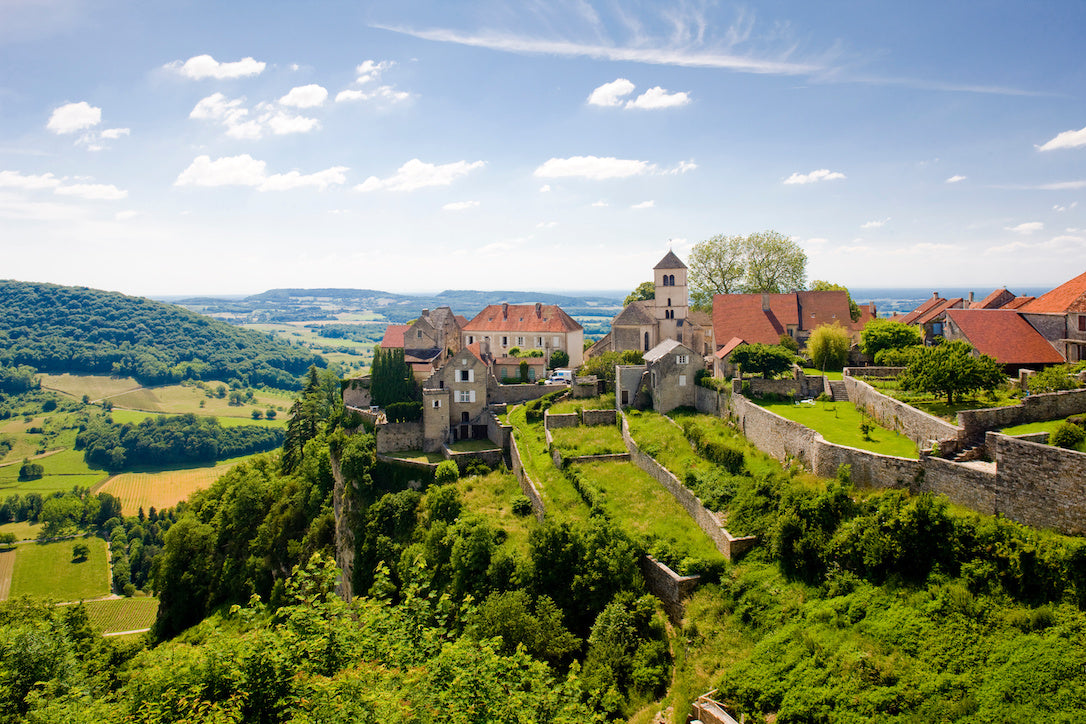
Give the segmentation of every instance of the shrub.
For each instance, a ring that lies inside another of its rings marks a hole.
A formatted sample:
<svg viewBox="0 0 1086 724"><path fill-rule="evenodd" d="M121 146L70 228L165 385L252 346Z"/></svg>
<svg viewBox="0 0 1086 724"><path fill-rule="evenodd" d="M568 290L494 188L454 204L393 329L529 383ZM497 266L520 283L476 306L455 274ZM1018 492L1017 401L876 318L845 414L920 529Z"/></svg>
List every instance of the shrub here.
<svg viewBox="0 0 1086 724"><path fill-rule="evenodd" d="M1063 448L1072 449L1077 448L1086 438L1086 430L1072 423L1065 421L1059 425L1051 435L1049 441L1050 444Z"/></svg>
<svg viewBox="0 0 1086 724"><path fill-rule="evenodd" d="M86 561L90 554L90 548L85 542L78 542L73 545L72 554L72 560L75 562L79 562Z"/></svg>
<svg viewBox="0 0 1086 724"><path fill-rule="evenodd" d="M521 495L513 499L512 506L512 512L519 517L523 517L532 514L532 504L528 497Z"/></svg>
<svg viewBox="0 0 1086 724"><path fill-rule="evenodd" d="M451 460L447 460L438 464L435 473L435 482L440 485L452 483L458 480L460 476L459 469L456 463Z"/></svg>
<svg viewBox="0 0 1086 724"><path fill-rule="evenodd" d="M421 418L422 414L422 402L397 402L388 405L385 411L387 419L391 422L406 422L415 421Z"/></svg>
<svg viewBox="0 0 1086 724"><path fill-rule="evenodd" d="M22 466L20 467L19 476L19 481L25 481L41 479L44 473L43 466L39 463L33 463L24 459Z"/></svg>
<svg viewBox="0 0 1086 724"><path fill-rule="evenodd" d="M706 459L722 467L733 475L739 474L744 468L744 458L742 452L723 443L715 441L709 441L699 446L699 450Z"/></svg>
<svg viewBox="0 0 1086 724"><path fill-rule="evenodd" d="M814 330L807 342L807 350L813 365L818 369L840 370L847 361L851 344L848 331L836 321L833 325L823 324Z"/></svg>
<svg viewBox="0 0 1086 724"><path fill-rule="evenodd" d="M921 347L917 346L912 347L884 349L875 354L874 358L875 364L879 366L900 367L907 366Z"/></svg>
<svg viewBox="0 0 1086 724"><path fill-rule="evenodd" d="M1064 364L1049 367L1034 374L1028 380L1028 388L1031 393L1041 393L1075 389L1079 387L1078 380L1070 376L1069 365Z"/></svg>
<svg viewBox="0 0 1086 724"><path fill-rule="evenodd" d="M563 350L555 350L551 355L548 366L552 369L566 367L569 363L569 355Z"/></svg>

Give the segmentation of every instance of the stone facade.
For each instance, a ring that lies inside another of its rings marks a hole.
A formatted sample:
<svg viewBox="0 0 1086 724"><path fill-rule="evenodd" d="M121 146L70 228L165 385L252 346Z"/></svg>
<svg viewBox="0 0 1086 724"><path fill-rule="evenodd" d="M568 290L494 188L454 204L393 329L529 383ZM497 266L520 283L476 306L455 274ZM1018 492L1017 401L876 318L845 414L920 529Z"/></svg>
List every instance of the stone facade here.
<svg viewBox="0 0 1086 724"><path fill-rule="evenodd" d="M465 347L450 358L446 364L429 378L423 386L424 398L424 410L431 414L424 420L434 426L427 429L426 440L441 439L441 443L483 437L479 428L487 424L484 414L488 403L488 389L496 387L488 366L473 349ZM440 407L434 407L435 403L440 403ZM439 415L438 410L445 410Z"/></svg>
<svg viewBox="0 0 1086 724"><path fill-rule="evenodd" d="M370 377L367 376L359 378L354 378L344 381L342 390L344 406L364 409L368 409L372 403L372 399L370 389Z"/></svg>
<svg viewBox="0 0 1086 724"><path fill-rule="evenodd" d="M648 399L644 392L639 392L643 389L642 382L643 378L648 376L646 365L618 365L616 369L616 406L620 409L631 406L640 409L648 405Z"/></svg>
<svg viewBox="0 0 1086 724"><path fill-rule="evenodd" d="M684 406L693 407L695 403L695 377L698 371L704 369L704 360L687 346L671 339L662 342L643 356L646 361L653 407L657 412L664 413L676 408Z"/></svg>
<svg viewBox="0 0 1086 724"><path fill-rule="evenodd" d="M986 437L986 444L997 466L995 509L1008 517L1033 526L1051 528L1064 534L1081 536L1086 535L1086 454L1022 440L989 431Z"/></svg>
<svg viewBox="0 0 1086 724"><path fill-rule="evenodd" d="M379 423L376 428L375 441L375 448L378 453L384 453L409 450L419 450L423 449L424 438L423 433L423 424L420 420L413 422L391 423Z"/></svg>

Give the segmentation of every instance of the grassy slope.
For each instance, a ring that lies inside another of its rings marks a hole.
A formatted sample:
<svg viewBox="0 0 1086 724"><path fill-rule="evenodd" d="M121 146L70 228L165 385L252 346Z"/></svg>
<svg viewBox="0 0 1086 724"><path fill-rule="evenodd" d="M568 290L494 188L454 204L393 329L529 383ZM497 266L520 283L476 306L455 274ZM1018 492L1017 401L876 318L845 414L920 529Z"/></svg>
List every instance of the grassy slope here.
<svg viewBox="0 0 1086 724"><path fill-rule="evenodd" d="M760 406L786 418L802 424L822 434L827 441L883 454L915 459L919 457L914 443L906 437L877 425L871 417L866 419L874 425L869 435L871 439L865 441L858 426L864 418L850 403L830 403L799 404L791 402L757 402Z"/></svg>
<svg viewBox="0 0 1086 724"><path fill-rule="evenodd" d="M464 507L487 517L493 526L504 529L508 535L505 544L510 545L523 555L528 554L528 534L535 521L534 516L519 517L512 513L512 502L523 494L515 477L510 472L494 471L484 476L471 476L461 479L457 484Z"/></svg>
<svg viewBox="0 0 1086 724"><path fill-rule="evenodd" d="M566 457L621 453L626 452L625 444L618 429L612 425L600 425L556 429L551 431L553 443L562 453Z"/></svg>
<svg viewBox="0 0 1086 724"><path fill-rule="evenodd" d="M158 599L151 597L134 597L99 601L92 601L85 603L88 615L92 624L106 634L116 632L148 629L154 622L158 607Z"/></svg>
<svg viewBox="0 0 1086 724"><path fill-rule="evenodd" d="M539 487L548 516L554 516L558 519L587 520L589 516L589 510L574 488L561 472L555 469L547 451L541 423L527 424L524 406L519 406L510 411L508 418L515 431L518 448L526 471Z"/></svg>
<svg viewBox="0 0 1086 724"><path fill-rule="evenodd" d="M86 561L75 563L71 560L75 539L42 544L36 543L25 543L18 546L11 588L11 596L27 595L65 601L100 597L110 594L106 542L98 538L89 537L76 540L86 543L90 550L90 555Z"/></svg>

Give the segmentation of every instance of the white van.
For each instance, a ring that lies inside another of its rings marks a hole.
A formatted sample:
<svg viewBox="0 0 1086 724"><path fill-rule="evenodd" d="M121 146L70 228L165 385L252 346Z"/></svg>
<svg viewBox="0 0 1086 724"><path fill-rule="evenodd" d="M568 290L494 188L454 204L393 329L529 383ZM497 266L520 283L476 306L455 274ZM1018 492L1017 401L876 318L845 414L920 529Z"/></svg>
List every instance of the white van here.
<svg viewBox="0 0 1086 724"><path fill-rule="evenodd" d="M572 371L568 369L554 369L551 373L547 381L548 384L558 384L560 383L571 384L573 377Z"/></svg>

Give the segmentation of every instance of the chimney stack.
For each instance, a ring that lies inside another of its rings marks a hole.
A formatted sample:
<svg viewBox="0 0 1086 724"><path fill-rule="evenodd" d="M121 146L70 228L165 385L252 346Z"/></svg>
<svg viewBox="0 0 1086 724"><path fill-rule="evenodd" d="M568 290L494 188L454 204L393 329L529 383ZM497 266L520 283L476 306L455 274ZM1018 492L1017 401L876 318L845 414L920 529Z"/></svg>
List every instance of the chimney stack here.
<svg viewBox="0 0 1086 724"><path fill-rule="evenodd" d="M968 302L973 304L974 300L974 292L970 290L968 297Z"/></svg>
<svg viewBox="0 0 1086 724"><path fill-rule="evenodd" d="M535 305L535 310L536 316L537 318L541 318L541 311L542 305L538 301Z"/></svg>
<svg viewBox="0 0 1086 724"><path fill-rule="evenodd" d="M507 302L503 302L502 305L502 311L503 319L507 319L508 317L508 308L509 306Z"/></svg>
<svg viewBox="0 0 1086 724"><path fill-rule="evenodd" d="M933 297L934 299L938 299L939 297L939 293L936 291L933 292Z"/></svg>
<svg viewBox="0 0 1086 724"><path fill-rule="evenodd" d="M761 298L762 310L766 312L770 311L770 297L768 293L762 293Z"/></svg>

